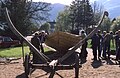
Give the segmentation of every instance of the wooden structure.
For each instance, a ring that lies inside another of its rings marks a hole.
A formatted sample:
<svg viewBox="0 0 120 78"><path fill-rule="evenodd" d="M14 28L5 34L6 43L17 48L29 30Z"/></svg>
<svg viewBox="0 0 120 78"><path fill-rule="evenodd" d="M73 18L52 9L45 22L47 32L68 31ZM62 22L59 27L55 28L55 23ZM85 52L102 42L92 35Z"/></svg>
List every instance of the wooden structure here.
<svg viewBox="0 0 120 78"><path fill-rule="evenodd" d="M9 26L10 28L13 32L15 34L19 37L23 39L28 45L32 50L32 51L38 55L42 62L38 64L33 64L30 59L30 54L25 55L25 58L24 65L26 78L28 78L31 73L36 69L38 68L43 69L41 68L46 68L51 70L50 73L50 74L49 78L53 78L55 73L58 74L56 71L60 69L76 68L75 69L75 78L78 78L79 76L79 69L81 66L79 62L80 62L79 55L79 53L74 51L83 44L85 40L91 38L89 37L93 36L94 33L96 33L102 22L106 12L103 15L99 23L98 22L98 26L85 38L81 40L78 36L78 41L74 42L71 42L74 44L69 44L63 40L61 39L66 39L64 40L69 42L69 36L72 39L70 35L71 34L65 34L61 32L56 33L58 34L55 33L54 35L49 36L48 39L49 40L51 41L46 42L48 45L54 48L59 51L65 51L65 54L61 56L58 58L51 57L48 55L47 57L47 55L40 52L26 39L25 38L14 26L9 16L7 8L6 7L5 12L6 18ZM75 62L72 62L70 65L69 62L65 60L69 59L67 58L72 58L69 56L73 55L75 56L71 59ZM51 45L51 44L55 42L55 41L52 40L56 40L56 42L55 44ZM72 49L70 50L66 50L70 48L70 47L72 47ZM53 36L56 34L57 36L58 35L57 37ZM62 46L60 45L64 45L64 47ZM56 46L57 44L57 48ZM54 39L55 38L57 39ZM73 39L74 41L74 38Z"/></svg>
<svg viewBox="0 0 120 78"><path fill-rule="evenodd" d="M49 46L55 49L59 52L65 52L70 48L71 48L77 44L81 39L82 41L82 37L78 36L80 35L75 35L65 32L58 31L56 32L55 32L47 36L46 39L45 43Z"/></svg>

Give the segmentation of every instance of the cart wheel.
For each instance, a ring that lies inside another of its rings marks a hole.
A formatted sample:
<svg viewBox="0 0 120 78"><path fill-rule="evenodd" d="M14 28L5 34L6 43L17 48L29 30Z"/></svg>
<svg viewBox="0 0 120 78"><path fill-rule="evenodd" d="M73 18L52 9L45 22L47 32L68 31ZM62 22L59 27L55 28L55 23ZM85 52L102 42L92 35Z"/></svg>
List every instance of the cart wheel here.
<svg viewBox="0 0 120 78"><path fill-rule="evenodd" d="M24 67L25 71L25 77L28 78L28 76L30 72L30 65L29 60L30 62L30 56L27 54L25 57Z"/></svg>
<svg viewBox="0 0 120 78"><path fill-rule="evenodd" d="M75 57L75 78L79 78L79 54L77 53Z"/></svg>

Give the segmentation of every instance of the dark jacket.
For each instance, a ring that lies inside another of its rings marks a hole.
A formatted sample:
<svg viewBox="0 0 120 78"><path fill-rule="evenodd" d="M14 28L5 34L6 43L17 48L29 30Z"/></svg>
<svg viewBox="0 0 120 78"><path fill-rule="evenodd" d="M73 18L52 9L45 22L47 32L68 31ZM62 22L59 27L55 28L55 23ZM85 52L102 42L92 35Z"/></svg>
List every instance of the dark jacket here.
<svg viewBox="0 0 120 78"><path fill-rule="evenodd" d="M91 42L92 48L94 47L97 47L99 44L99 36L96 34L94 34L91 39L93 40Z"/></svg>
<svg viewBox="0 0 120 78"><path fill-rule="evenodd" d="M36 36L35 36L31 39L31 42L39 51L40 47L39 49L40 43L40 41L38 37Z"/></svg>

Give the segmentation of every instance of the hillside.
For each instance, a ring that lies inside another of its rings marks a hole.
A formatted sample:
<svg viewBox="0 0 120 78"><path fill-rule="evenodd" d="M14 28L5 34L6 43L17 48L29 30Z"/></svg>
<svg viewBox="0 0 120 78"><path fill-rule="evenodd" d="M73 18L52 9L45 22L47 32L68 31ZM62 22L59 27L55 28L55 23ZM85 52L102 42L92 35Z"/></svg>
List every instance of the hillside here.
<svg viewBox="0 0 120 78"><path fill-rule="evenodd" d="M109 12L109 16L110 18L114 18L120 16L120 10L119 12L120 4L119 6L120 2L119 0L97 0L97 3L101 5L101 4L105 7L103 8ZM56 4L51 4L52 11L51 9L50 14L50 18L49 16L50 20L51 21L56 20L56 18L59 12L64 10L64 9L66 5L58 3L54 3Z"/></svg>
<svg viewBox="0 0 120 78"><path fill-rule="evenodd" d="M56 19L57 16L59 12L64 10L65 5L63 4L55 3L57 4L53 4L51 5L52 9L50 12L51 16L50 14L50 19L51 21Z"/></svg>
<svg viewBox="0 0 120 78"><path fill-rule="evenodd" d="M120 2L119 0L105 0L107 1L102 0L98 0L97 2L103 5L105 10L107 10L109 12L109 16L110 18L114 18L120 16L120 9L119 11L120 5L119 6ZM63 4L55 3L57 4L53 4L51 5L52 9L50 12L51 16L50 15L50 20L55 20L59 12L64 10L65 5Z"/></svg>

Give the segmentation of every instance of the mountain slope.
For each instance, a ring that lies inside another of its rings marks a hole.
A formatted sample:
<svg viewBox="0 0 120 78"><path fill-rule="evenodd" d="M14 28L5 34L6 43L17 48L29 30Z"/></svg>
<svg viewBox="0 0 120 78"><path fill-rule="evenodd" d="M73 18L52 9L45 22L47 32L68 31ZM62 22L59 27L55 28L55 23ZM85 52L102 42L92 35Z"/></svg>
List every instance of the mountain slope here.
<svg viewBox="0 0 120 78"><path fill-rule="evenodd" d="M109 13L109 17L111 18L115 18L119 16L120 16L120 9L119 11L120 7L120 1L118 0L97 0L97 2L103 5L106 11L107 10ZM50 17L51 22L53 20L56 20L56 18L59 12L64 10L65 5L63 4L56 3L51 5L52 9L50 12L51 16Z"/></svg>
<svg viewBox="0 0 120 78"><path fill-rule="evenodd" d="M52 9L50 12L51 16L50 14L50 19L51 21L55 20L58 15L59 12L64 10L65 5L63 4L56 3L51 5Z"/></svg>

